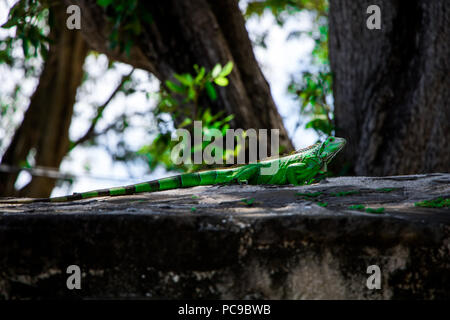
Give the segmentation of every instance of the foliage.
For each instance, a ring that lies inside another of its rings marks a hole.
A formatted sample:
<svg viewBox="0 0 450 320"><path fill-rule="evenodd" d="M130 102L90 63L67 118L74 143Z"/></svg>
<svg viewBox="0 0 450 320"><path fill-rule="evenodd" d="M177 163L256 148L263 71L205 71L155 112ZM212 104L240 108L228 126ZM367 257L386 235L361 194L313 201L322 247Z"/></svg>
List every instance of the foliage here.
<svg viewBox="0 0 450 320"><path fill-rule="evenodd" d="M365 211L367 213L372 213L379 214L384 213L385 209L384 207L374 208L367 207L367 209L364 205L360 204L355 204L357 205L350 205L348 208L351 210Z"/></svg>
<svg viewBox="0 0 450 320"><path fill-rule="evenodd" d="M151 24L153 19L150 13L143 7L145 2L136 0L97 0L97 4L105 9L112 27L109 40L110 49L114 49L118 46L120 51L126 53L129 57L131 48L136 38L148 24Z"/></svg>
<svg viewBox="0 0 450 320"><path fill-rule="evenodd" d="M381 207L377 208L366 208L365 212L366 211L368 213L384 213L385 210L384 207Z"/></svg>
<svg viewBox="0 0 450 320"><path fill-rule="evenodd" d="M332 95L332 76L329 68L328 53L328 0L322 0L314 1L308 0L266 0L262 1L249 1L244 16L249 17L253 15L260 16L267 11L271 12L279 25L283 25L285 21L290 15L306 10L314 16L314 21L312 31L294 31L289 34L288 40L297 38L304 34L310 37L316 42L312 54L312 64L309 71L305 71L295 77L291 75L291 81L288 87L288 91L300 104L300 109L301 119L309 119L306 121L299 121L296 126L295 130L303 123L305 123L305 128L315 130L319 137L332 135L334 130L332 107L328 101ZM266 34L264 34L257 39L257 43L264 47Z"/></svg>
<svg viewBox="0 0 450 320"><path fill-rule="evenodd" d="M427 200L415 203L415 206L422 207L437 208L446 207L450 207L450 198L448 198L438 197L438 198L430 200Z"/></svg>
<svg viewBox="0 0 450 320"><path fill-rule="evenodd" d="M36 0L20 0L12 7L8 16L8 20L0 27L6 29L16 27L15 37L7 37L0 41L0 61L12 66L14 61L12 53L13 48L16 41L20 41L25 59L36 57L40 54L45 59L48 53L48 39L45 28L48 18L48 10L44 7Z"/></svg>
<svg viewBox="0 0 450 320"><path fill-rule="evenodd" d="M327 100L331 100L332 94L332 75L329 68L328 51L328 26L324 17L318 23L318 31L308 33L315 40L315 46L312 52L312 58L313 71L306 71L301 74L300 80L292 77L289 85L288 90L300 104L300 114L310 119L305 125L305 128L310 128L316 131L319 136L326 135L326 136L333 135L334 129L334 120L332 107ZM301 125L298 122L297 126Z"/></svg>
<svg viewBox="0 0 450 320"><path fill-rule="evenodd" d="M292 81L289 87L289 91L301 102L300 110L301 114L305 115L311 118L306 124L304 128L312 128L320 135L324 134L328 136L332 135L334 128L332 124L333 118L331 107L326 101L326 97L331 94L331 74L327 72L327 73L320 72L316 74L304 73L302 81L300 83Z"/></svg>
<svg viewBox="0 0 450 320"><path fill-rule="evenodd" d="M8 14L7 20L1 27L2 29L9 30L0 40L0 64L3 64L5 69L23 70L23 77L21 81L10 80L13 85L12 91L2 87L0 101L0 143L0 155L4 152L9 142L9 137L12 137L17 126L18 116L23 110L29 97L24 94L23 86L26 79L32 79L38 76L42 63L47 57L49 44L48 33L49 13L48 9L36 0L20 0L11 8Z"/></svg>
<svg viewBox="0 0 450 320"><path fill-rule="evenodd" d="M140 149L139 153L147 158L151 170L154 169L157 165L162 164L169 170L194 171L208 167L204 164L199 164L185 163L179 166L173 164L171 158L171 152L174 146L178 144L178 141L172 140L173 132L171 125L178 123L177 128L184 128L192 130L194 122L197 120L202 121L202 136L211 137L211 129L218 129L224 138L226 130L230 128L229 122L233 119L233 115L226 116L222 111L213 115L208 107L200 106L201 97L205 94L211 102L217 99L217 94L214 84L220 86L224 86L228 85L228 81L227 76L231 73L233 65L230 61L224 67L218 64L208 73L204 67L194 66L195 74L175 74L173 80L167 80L161 86L158 96L159 102L153 113L156 119L159 130L159 133L150 145L146 145ZM204 141L201 146L192 145L191 149L191 154L203 150L210 142ZM239 150L221 150L224 161L228 157L236 155ZM192 109L192 114L187 113Z"/></svg>
<svg viewBox="0 0 450 320"><path fill-rule="evenodd" d="M207 74L205 68L194 65L195 77L188 73L184 74L175 74L174 77L177 81L166 80L164 89L161 93L162 98L158 106L157 114L165 112L173 113L176 118L181 110L178 109L177 96L182 98L181 104L192 103L195 109L193 116L195 118L195 112L197 111L200 95L205 91L209 98L213 101L217 99L217 94L215 89L213 83L220 86L228 86L228 81L227 76L231 73L233 66L231 62L228 62L223 68L219 63L209 72Z"/></svg>
<svg viewBox="0 0 450 320"><path fill-rule="evenodd" d="M208 73L204 67L194 66L195 76L187 74L177 74L171 79L162 84L161 89L158 93L159 101L158 105L153 111L157 124L158 134L151 146L144 146L138 154L128 146L123 138L123 134L130 125L130 116L124 113L119 115L115 120L102 131L96 130L96 125L103 117L105 108L118 92L128 95L134 92L136 85L129 76L124 77L120 85L103 105L94 106L97 111L91 120L91 127L81 138L75 141L71 141L70 150L80 144L96 145L100 137L112 131L117 134L116 146L103 145L112 156L114 160L123 161L137 160L136 156L145 155L149 161L151 169L162 163L169 169L174 169L169 157L172 144L171 138L173 123L179 127L189 128L195 120L203 120L203 135L207 135L212 128L220 129L224 134L233 116L227 116L222 113L212 115L205 102L200 106L202 95L213 101L217 99L217 94L215 86L227 86L229 81L227 77L232 70L233 64L229 63L224 66L217 65ZM15 27L15 36L8 37L0 40L0 62L8 63L11 68L26 68L25 63L33 58L46 59L50 40L46 37L52 22L51 11L45 6L49 3L35 0L20 0L10 11L8 21L1 27L6 28ZM136 0L98 0L97 4L104 8L112 27L109 40L112 48L118 47L129 55L134 40L149 23L153 22L148 10L142 10L143 3ZM17 109L15 98L22 88L18 85L8 98L0 97L0 110L2 121L1 127L12 128L16 127L6 122L6 118L14 120ZM18 45L22 46L24 64L18 65L17 54L12 52ZM92 79L91 75L85 73L84 80ZM181 167L176 169L187 170L193 170L194 168ZM185 114L188 109L194 110L192 114ZM111 62L108 69L114 67ZM185 120L179 122L180 117ZM152 94L147 92L147 97ZM13 135L9 131L8 136ZM6 130L1 129L0 133Z"/></svg>
<svg viewBox="0 0 450 320"><path fill-rule="evenodd" d="M339 197L344 196L355 195L360 194L360 191L356 190L351 190L347 191L343 191L335 193L330 194L333 196Z"/></svg>
<svg viewBox="0 0 450 320"><path fill-rule="evenodd" d="M287 15L293 14L298 12L301 10L305 10L314 11L322 15L326 14L328 7L328 0L317 0L313 1L309 0L262 0L264 1L257 0L253 0L248 2L244 15L247 18L253 15L261 16L265 11L270 11L274 16L278 24L283 24L285 20Z"/></svg>
<svg viewBox="0 0 450 320"><path fill-rule="evenodd" d="M351 210L356 210L363 211L365 208L365 206L361 204L356 204L354 205L350 205L348 208Z"/></svg>
<svg viewBox="0 0 450 320"><path fill-rule="evenodd" d="M5 138L13 135L13 131L16 126L15 116L18 111L18 107L16 101L20 92L21 88L20 84L16 84L14 89L10 97L6 97L0 96L0 137L4 137L0 141L0 154L2 154L7 142Z"/></svg>
<svg viewBox="0 0 450 320"><path fill-rule="evenodd" d="M246 205L248 206L252 206L253 205L255 200L254 198L249 198L251 199L243 199L239 201L242 202Z"/></svg>

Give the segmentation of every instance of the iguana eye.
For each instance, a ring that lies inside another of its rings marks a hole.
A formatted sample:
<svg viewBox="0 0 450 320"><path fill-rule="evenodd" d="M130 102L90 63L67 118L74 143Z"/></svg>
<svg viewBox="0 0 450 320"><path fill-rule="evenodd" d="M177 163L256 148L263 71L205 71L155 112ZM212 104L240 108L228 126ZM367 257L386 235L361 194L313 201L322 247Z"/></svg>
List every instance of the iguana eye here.
<svg viewBox="0 0 450 320"><path fill-rule="evenodd" d="M334 142L335 139L332 137L331 139L330 137L330 142Z"/></svg>

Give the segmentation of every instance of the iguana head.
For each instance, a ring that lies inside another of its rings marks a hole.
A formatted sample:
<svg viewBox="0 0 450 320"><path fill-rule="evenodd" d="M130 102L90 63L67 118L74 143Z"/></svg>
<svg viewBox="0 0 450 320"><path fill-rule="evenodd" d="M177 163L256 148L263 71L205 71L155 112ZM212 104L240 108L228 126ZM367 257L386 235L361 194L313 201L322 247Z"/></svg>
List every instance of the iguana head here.
<svg viewBox="0 0 450 320"><path fill-rule="evenodd" d="M346 142L346 140L342 138L334 137L328 137L321 145L317 152L318 157L325 166L329 163L336 154L345 146Z"/></svg>

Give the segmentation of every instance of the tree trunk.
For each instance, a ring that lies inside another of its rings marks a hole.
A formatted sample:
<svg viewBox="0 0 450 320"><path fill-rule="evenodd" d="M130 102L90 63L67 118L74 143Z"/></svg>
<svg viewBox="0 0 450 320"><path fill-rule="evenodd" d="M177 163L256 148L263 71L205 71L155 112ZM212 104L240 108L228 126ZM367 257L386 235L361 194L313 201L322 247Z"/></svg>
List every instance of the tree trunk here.
<svg viewBox="0 0 450 320"><path fill-rule="evenodd" d="M224 64L229 61L233 61L235 66L229 77L230 83L226 88L218 88L218 99L214 102L208 101L213 113L224 111L228 114L234 114L235 118L232 124L234 128L280 129L280 145L290 152L293 147L272 98L269 87L255 59L244 21L236 0L224 0L220 1L204 0L181 1L177 0L155 1L141 2L142 7L149 12L154 20L143 28L138 40L132 48L129 56L109 48L108 41L110 30L104 11L92 1L84 0L66 0L66 3L80 5L82 14L82 24L81 31L90 45L97 50L113 58L150 71L162 81L172 78L174 73L192 73L194 63L211 70L216 63Z"/></svg>
<svg viewBox="0 0 450 320"><path fill-rule="evenodd" d="M350 171L359 175L389 175L434 172L448 172L450 168L450 110L449 105L450 99L450 2L446 0L372 0L368 1L340 0L331 0L329 15L329 47L331 67L334 75L334 91L336 130L336 135L347 138L349 142L343 153L345 160L350 166ZM378 5L381 10L381 29L369 30L366 26L366 20L370 15L366 11L369 5Z"/></svg>
<svg viewBox="0 0 450 320"><path fill-rule="evenodd" d="M78 31L71 31L65 27L66 16L65 7L59 5L51 8L51 14L54 18L49 36L52 40L47 58L37 87L30 100L30 104L19 127L16 131L11 143L2 158L2 164L14 166L20 166L32 149L36 149L35 162L36 166L58 168L69 147L69 127L71 122L77 89L82 80L84 60L88 52L88 47ZM48 197L55 184L55 180L51 178L34 176L29 184L18 192L13 188L18 175L18 171L11 173L0 173L0 196L13 196Z"/></svg>

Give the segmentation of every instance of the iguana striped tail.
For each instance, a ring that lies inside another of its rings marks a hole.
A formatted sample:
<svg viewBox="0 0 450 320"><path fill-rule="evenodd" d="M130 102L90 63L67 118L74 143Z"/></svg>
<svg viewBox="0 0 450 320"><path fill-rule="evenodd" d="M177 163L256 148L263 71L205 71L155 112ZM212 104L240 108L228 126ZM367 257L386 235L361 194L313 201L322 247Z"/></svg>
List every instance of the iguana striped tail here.
<svg viewBox="0 0 450 320"><path fill-rule="evenodd" d="M211 185L231 182L233 174L236 172L235 168L233 169L210 170L191 173L187 173L136 184L114 188L102 189L79 193L75 193L71 195L49 198L13 199L0 201L0 203L17 203L21 204L39 202L65 202L90 198L96 197L109 196L129 195L144 192L153 192L181 188L185 188L204 185Z"/></svg>

